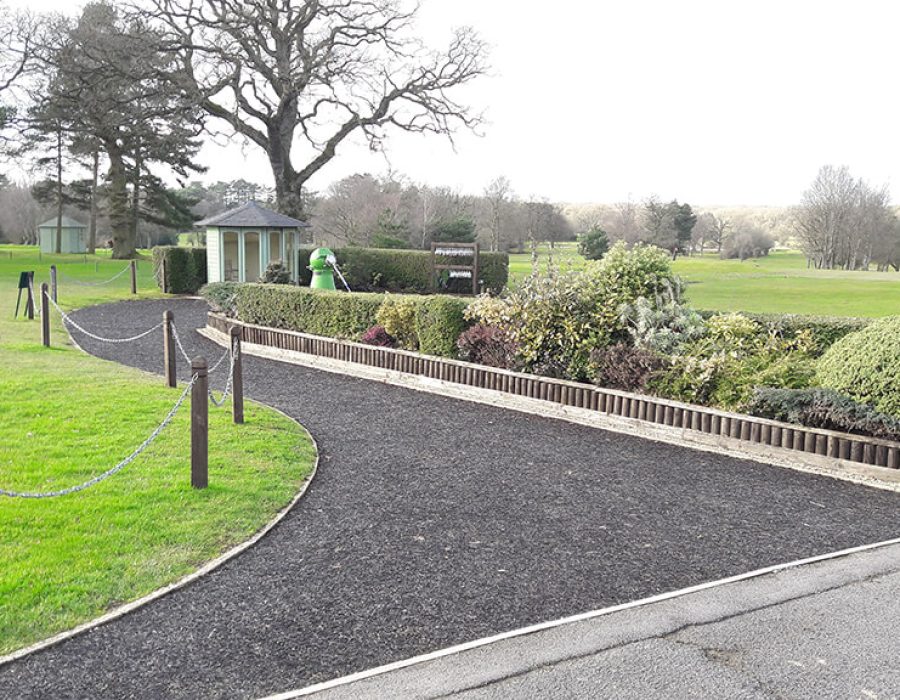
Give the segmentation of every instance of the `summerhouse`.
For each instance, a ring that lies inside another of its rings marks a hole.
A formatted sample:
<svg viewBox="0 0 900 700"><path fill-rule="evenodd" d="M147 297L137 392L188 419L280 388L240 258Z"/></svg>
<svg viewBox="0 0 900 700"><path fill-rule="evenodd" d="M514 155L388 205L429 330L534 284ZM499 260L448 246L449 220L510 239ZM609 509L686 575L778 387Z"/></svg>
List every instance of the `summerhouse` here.
<svg viewBox="0 0 900 700"><path fill-rule="evenodd" d="M86 253L87 226L78 221L64 215L61 219L61 253ZM41 252L51 254L56 251L56 241L58 218L54 218L38 225L40 248Z"/></svg>
<svg viewBox="0 0 900 700"><path fill-rule="evenodd" d="M301 229L309 228L309 224L287 216L261 206L255 202L250 202L199 222L197 226L206 227L207 235L208 282L226 281L253 282L260 280L269 262L281 260L290 272L291 280L296 284L299 279L299 252Z"/></svg>

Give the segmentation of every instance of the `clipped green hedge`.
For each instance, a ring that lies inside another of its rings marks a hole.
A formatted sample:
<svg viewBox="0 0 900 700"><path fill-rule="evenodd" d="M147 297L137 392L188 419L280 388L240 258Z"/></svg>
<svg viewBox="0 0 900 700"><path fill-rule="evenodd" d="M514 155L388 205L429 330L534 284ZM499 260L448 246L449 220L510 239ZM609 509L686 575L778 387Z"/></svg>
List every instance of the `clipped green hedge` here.
<svg viewBox="0 0 900 700"><path fill-rule="evenodd" d="M808 331L812 338L813 344L812 355L817 356L822 354L837 341L850 334L866 328L873 320L865 318L789 314L753 313L741 311L737 312L760 323L766 333L774 329L787 339L794 339L801 331ZM719 315L723 312L705 311L699 312L706 318Z"/></svg>
<svg viewBox="0 0 900 700"><path fill-rule="evenodd" d="M457 339L467 324L463 315L469 301L460 298L437 295L407 297L374 293L313 290L306 287L268 284L241 284L222 282L207 285L200 291L214 309L232 313L241 321L259 325L342 339L358 340L366 330L379 323L379 311L384 306L394 305L399 301L412 301L415 309L414 332L416 337L408 339L409 345L426 354L457 357Z"/></svg>
<svg viewBox="0 0 900 700"><path fill-rule="evenodd" d="M420 294L433 293L435 288L431 273L431 251L383 249L356 247L345 247L334 250L341 271L353 291L382 291ZM483 283L482 290L498 293L504 289L508 281L509 257L506 253L482 252L479 256L479 277ZM300 272L300 286L308 286L311 278L311 273L306 267L313 247L299 248ZM450 293L470 293L471 281L466 279L451 279L446 291ZM453 263L448 259L441 259L446 263Z"/></svg>
<svg viewBox="0 0 900 700"><path fill-rule="evenodd" d="M872 321L866 328L846 336L834 344L819 360L816 377L817 383L822 387L832 389L848 396L857 402L870 405L880 412L900 418L900 339L900 317L889 317Z"/></svg>
<svg viewBox="0 0 900 700"><path fill-rule="evenodd" d="M196 247L159 246L153 248L152 253L155 273L159 287L164 291L174 294L196 294L200 288L207 282L207 248ZM162 279L163 269L165 270L165 280Z"/></svg>

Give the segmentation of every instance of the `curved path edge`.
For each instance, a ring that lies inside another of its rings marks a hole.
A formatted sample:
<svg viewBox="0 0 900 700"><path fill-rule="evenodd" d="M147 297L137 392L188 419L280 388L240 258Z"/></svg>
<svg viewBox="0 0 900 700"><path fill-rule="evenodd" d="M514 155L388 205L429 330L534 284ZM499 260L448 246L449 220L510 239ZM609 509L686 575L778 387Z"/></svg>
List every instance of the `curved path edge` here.
<svg viewBox="0 0 900 700"><path fill-rule="evenodd" d="M0 667L53 646L117 619L187 586L224 565L257 543L281 522L304 496L317 473L320 457L318 445L314 437L304 425L281 410L257 401L251 401L276 412L297 425L304 431L310 440L315 451L315 458L311 471L292 500L248 540L238 544L191 573L142 597L118 607L103 615L45 639L0 657ZM69 339L73 346L90 356L95 357L83 349L69 333Z"/></svg>
<svg viewBox="0 0 900 700"><path fill-rule="evenodd" d="M620 604L540 623L460 644L316 684L265 696L262 700L285 700L316 695L333 697L328 691L348 691L335 693L335 697L399 697L410 687L425 682L421 676L399 678L401 672L409 673L416 667L437 662L472 651L485 650L494 645L584 623L604 617L665 603L689 596L782 573L889 548L900 546L900 537L889 540L855 547L762 568L752 571ZM481 658L475 668L465 664L467 671L454 667L452 672L440 673L435 667L421 673L432 677L431 697L443 697L461 689L450 687L447 678L460 679L460 673L479 675L478 665L485 666L486 658ZM838 580L836 584L829 580L828 588L868 578L886 571L882 561L870 567L861 566L859 570L829 576ZM818 592L806 590L801 583L767 595L760 595L759 605L767 606ZM754 605L732 603L734 609L723 613L722 617L754 610ZM687 624L705 624L705 620L698 619ZM378 679L397 676L397 681ZM680 619L674 627L678 627L684 621ZM534 664L524 664L530 669ZM486 670L482 675L491 676Z"/></svg>
<svg viewBox="0 0 900 700"><path fill-rule="evenodd" d="M336 374L340 374L461 400L512 410L686 448L827 477L887 491L900 492L900 470L869 465L807 453L770 448L766 445L655 424L649 425L629 418L602 414L596 411L568 406L537 399L463 385L417 375L251 343L243 342L241 351L245 354ZM224 333L208 326L196 329L200 335L222 347L228 348L228 340Z"/></svg>

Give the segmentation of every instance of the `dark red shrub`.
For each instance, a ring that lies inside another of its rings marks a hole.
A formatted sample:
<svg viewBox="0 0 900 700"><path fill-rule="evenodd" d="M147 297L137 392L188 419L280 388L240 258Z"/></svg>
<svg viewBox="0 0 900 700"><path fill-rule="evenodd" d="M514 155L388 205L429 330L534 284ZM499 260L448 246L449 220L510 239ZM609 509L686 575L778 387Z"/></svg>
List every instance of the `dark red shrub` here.
<svg viewBox="0 0 900 700"><path fill-rule="evenodd" d="M619 343L608 347L592 351L590 358L594 383L603 387L627 391L640 391L646 388L648 382L652 375L666 367L666 360L651 351L638 348L623 343Z"/></svg>
<svg viewBox="0 0 900 700"><path fill-rule="evenodd" d="M508 369L518 369L522 366L517 357L517 346L504 330L496 326L481 324L476 324L463 332L459 337L457 343L461 359L467 361L492 367Z"/></svg>
<svg viewBox="0 0 900 700"><path fill-rule="evenodd" d="M364 332L360 340L361 343L374 346L394 348L398 346L395 338L388 334L384 327L380 325L374 325Z"/></svg>

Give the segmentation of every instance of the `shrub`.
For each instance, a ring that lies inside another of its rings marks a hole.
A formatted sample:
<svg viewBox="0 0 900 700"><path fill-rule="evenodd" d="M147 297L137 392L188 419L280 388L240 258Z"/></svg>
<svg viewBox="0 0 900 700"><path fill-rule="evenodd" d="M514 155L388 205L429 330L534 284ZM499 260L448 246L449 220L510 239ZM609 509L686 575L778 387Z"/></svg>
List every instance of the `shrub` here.
<svg viewBox="0 0 900 700"><path fill-rule="evenodd" d="M232 317L236 315L236 301L237 291L241 283L228 281L208 284L199 290L200 295L206 299L213 311L225 314Z"/></svg>
<svg viewBox="0 0 900 700"><path fill-rule="evenodd" d="M159 287L166 292L174 294L195 294L207 280L207 267L206 248L169 246L159 246L154 248L152 252L155 272ZM166 279L162 278L164 269Z"/></svg>
<svg viewBox="0 0 900 700"><path fill-rule="evenodd" d="M578 253L589 260L600 260L605 255L609 248L609 240L606 232L598 226L594 226L587 232L578 237Z"/></svg>
<svg viewBox="0 0 900 700"><path fill-rule="evenodd" d="M470 316L474 321L502 327L517 344L524 366L532 371L579 380L589 377L589 357L591 350L604 347L626 337L625 324L620 315L620 308L640 297L654 298L674 281L668 255L657 248L638 246L629 251L618 242L601 261L590 263L584 272L568 272L544 277L533 275L498 302L479 299L470 310Z"/></svg>
<svg viewBox="0 0 900 700"><path fill-rule="evenodd" d="M627 391L641 391L645 389L651 376L657 373L667 365L665 358L649 350L620 343L608 347L592 351L590 358L594 383L600 386Z"/></svg>
<svg viewBox="0 0 900 700"><path fill-rule="evenodd" d="M447 357L457 357L456 341L467 326L464 314L468 302L458 298L439 296L424 297L417 307L416 320L416 335L418 339L420 351L426 354Z"/></svg>
<svg viewBox="0 0 900 700"><path fill-rule="evenodd" d="M681 285L677 281L653 300L641 296L630 304L625 304L620 311L622 319L635 346L652 352L668 354L674 353L684 344L701 337L707 332L706 324L702 316L681 302Z"/></svg>
<svg viewBox="0 0 900 700"><path fill-rule="evenodd" d="M377 325L368 329L362 336L360 340L361 343L374 346L393 348L397 347L396 340L387 332L383 326Z"/></svg>
<svg viewBox="0 0 900 700"><path fill-rule="evenodd" d="M417 308L419 301L415 298L387 295L377 314L377 322L385 328L386 332L395 338L401 348L411 350L418 349L419 343L416 331L416 324Z"/></svg>
<svg viewBox="0 0 900 700"><path fill-rule="evenodd" d="M338 264L352 291L381 291L426 294L434 291L431 264L431 252L419 250L389 250L374 248L347 247L334 250ZM481 252L479 259L479 276L484 290L498 293L504 289L508 280L509 256L505 253ZM306 268L308 258L314 248L301 248L298 253L300 261L300 284L308 287L312 274ZM470 280L451 280L449 291L468 292L471 288Z"/></svg>
<svg viewBox="0 0 900 700"><path fill-rule="evenodd" d="M261 281L265 283L278 284L289 284L291 280L289 271L281 260L274 260L269 262L267 266Z"/></svg>
<svg viewBox="0 0 900 700"><path fill-rule="evenodd" d="M460 358L464 360L492 367L515 370L520 368L520 363L517 356L517 347L515 343L501 327L482 324L477 324L462 332L457 342Z"/></svg>
<svg viewBox="0 0 900 700"><path fill-rule="evenodd" d="M807 426L857 434L892 440L900 440L900 421L876 411L871 407L854 402L851 398L829 389L809 388L805 389L758 389L743 409L752 415Z"/></svg>
<svg viewBox="0 0 900 700"><path fill-rule="evenodd" d="M889 317L874 321L864 329L846 336L831 347L820 360L816 377L818 383L823 387L833 389L848 396L859 403L869 404L879 411L892 416L900 416L900 321L900 317Z"/></svg>

